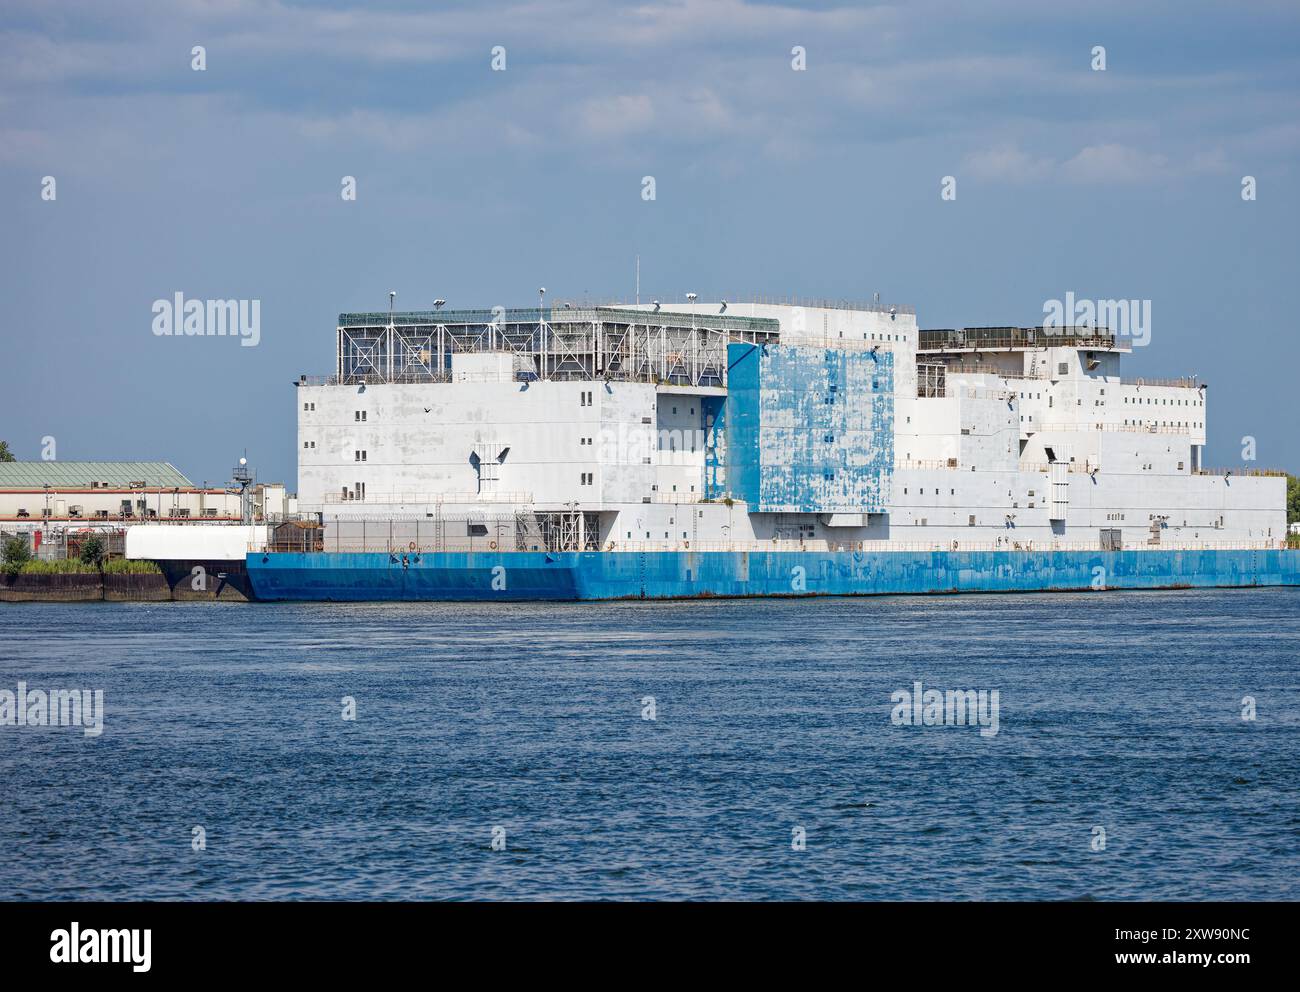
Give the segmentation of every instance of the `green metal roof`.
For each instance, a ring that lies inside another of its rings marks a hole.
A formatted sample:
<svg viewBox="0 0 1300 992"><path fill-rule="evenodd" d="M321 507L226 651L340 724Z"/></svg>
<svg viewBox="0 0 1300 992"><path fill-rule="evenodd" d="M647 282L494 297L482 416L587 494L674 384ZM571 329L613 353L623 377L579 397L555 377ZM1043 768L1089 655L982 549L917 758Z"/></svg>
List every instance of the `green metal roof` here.
<svg viewBox="0 0 1300 992"><path fill-rule="evenodd" d="M126 488L133 482L145 482L148 487L192 487L193 483L169 463L158 461L101 462L97 461L16 461L12 462L0 462L0 489L42 489L47 483L52 489L67 488L89 488L92 482L106 482L112 488Z"/></svg>

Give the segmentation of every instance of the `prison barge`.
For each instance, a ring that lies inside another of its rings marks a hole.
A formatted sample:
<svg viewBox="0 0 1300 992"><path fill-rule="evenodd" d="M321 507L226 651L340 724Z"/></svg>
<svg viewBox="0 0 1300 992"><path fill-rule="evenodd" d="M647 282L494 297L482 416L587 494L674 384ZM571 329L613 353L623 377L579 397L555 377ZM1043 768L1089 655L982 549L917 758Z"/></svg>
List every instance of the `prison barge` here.
<svg viewBox="0 0 1300 992"><path fill-rule="evenodd" d="M520 600L1121 589L1300 584L1300 552L1285 549L1285 476L1257 470L1214 470L1203 465L1208 387L1197 379L1131 379L1120 370L1136 339L1120 330L1078 326L919 330L913 310L874 303L692 303L341 314L333 376L297 380L298 506L310 519L282 526L246 557L250 587L260 600Z"/></svg>

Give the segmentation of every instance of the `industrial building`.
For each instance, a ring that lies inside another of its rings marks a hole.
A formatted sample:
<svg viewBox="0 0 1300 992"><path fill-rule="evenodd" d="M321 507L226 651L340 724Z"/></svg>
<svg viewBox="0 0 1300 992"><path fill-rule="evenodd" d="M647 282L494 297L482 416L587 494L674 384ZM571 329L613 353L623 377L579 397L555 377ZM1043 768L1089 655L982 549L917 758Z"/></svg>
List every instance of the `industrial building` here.
<svg viewBox="0 0 1300 992"><path fill-rule="evenodd" d="M1104 327L1011 327L920 330L913 309L876 303L696 303L340 314L334 375L297 381L299 506L322 515L327 550L391 547L451 550L731 550L780 548L912 550L1277 547L1286 534L1282 475L1211 470L1203 464L1208 388L1200 380L1127 378L1120 367L1131 342Z"/></svg>
<svg viewBox="0 0 1300 992"><path fill-rule="evenodd" d="M135 524L239 524L241 520L241 494L239 489L197 486L168 462L150 461L114 462L88 461L0 461L0 532L25 536L38 551L59 556L59 549L67 549L69 536L101 530L116 535ZM280 483L250 487L248 497L253 521L280 519L296 512L296 501Z"/></svg>

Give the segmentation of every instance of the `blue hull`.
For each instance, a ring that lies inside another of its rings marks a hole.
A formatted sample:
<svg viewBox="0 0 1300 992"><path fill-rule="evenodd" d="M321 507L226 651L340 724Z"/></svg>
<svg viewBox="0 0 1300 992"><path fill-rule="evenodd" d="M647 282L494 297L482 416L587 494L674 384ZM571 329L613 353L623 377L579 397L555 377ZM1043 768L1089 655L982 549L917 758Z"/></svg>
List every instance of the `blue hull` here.
<svg viewBox="0 0 1300 992"><path fill-rule="evenodd" d="M393 558L385 553L250 553L246 566L255 598L265 601L491 601L586 600L823 595L918 594L965 592L1024 592L1111 589L1155 589L1300 585L1300 550L1270 550L986 552L580 552L431 553Z"/></svg>

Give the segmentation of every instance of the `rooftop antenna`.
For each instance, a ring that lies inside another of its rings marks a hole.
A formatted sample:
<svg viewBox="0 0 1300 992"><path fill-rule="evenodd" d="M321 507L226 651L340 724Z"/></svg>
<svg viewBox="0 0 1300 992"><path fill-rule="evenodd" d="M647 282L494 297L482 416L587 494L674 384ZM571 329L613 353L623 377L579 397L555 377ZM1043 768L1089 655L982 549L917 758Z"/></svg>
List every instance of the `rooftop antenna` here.
<svg viewBox="0 0 1300 992"><path fill-rule="evenodd" d="M639 253L636 256L636 293L635 300L637 305L639 305L639 287L640 283L639 274Z"/></svg>
<svg viewBox="0 0 1300 992"><path fill-rule="evenodd" d="M541 378L545 380L547 369L547 357L546 353L547 343L547 330L544 315L544 298L546 291L545 287L540 287L538 291L539 293L539 328L541 339Z"/></svg>
<svg viewBox="0 0 1300 992"><path fill-rule="evenodd" d="M240 488L240 515L242 524L250 526L253 522L253 512L250 488L253 484L255 477L255 472L248 468L246 452L240 458L232 473L232 479Z"/></svg>

